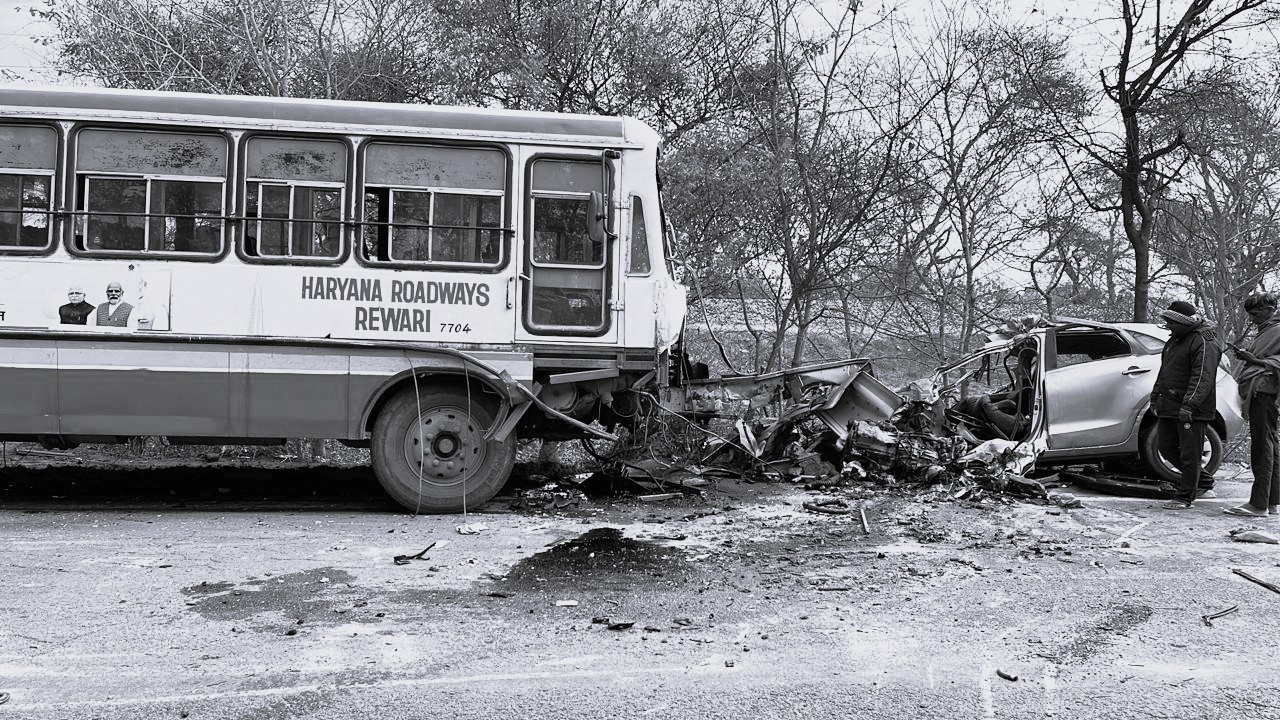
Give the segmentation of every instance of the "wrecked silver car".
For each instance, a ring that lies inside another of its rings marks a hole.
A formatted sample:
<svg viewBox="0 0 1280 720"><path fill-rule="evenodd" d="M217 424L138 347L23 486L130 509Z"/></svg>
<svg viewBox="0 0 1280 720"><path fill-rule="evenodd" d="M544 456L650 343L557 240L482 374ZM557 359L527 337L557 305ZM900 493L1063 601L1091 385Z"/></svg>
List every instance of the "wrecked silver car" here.
<svg viewBox="0 0 1280 720"><path fill-rule="evenodd" d="M983 349L937 370L933 376L893 390L875 377L869 360L859 359L795 368L766 375L692 382L688 390L689 408L723 417L737 417L737 445L761 473L797 479L830 478L861 479L872 476L905 481L956 481L1000 490L1034 468L1079 463L1140 464L1159 480L1177 481L1178 469L1159 453L1149 401L1167 331L1154 324L1114 324L1067 318L1027 318L991 335ZM1218 372L1217 415L1208 430L1204 450L1206 471L1213 472L1223 460L1224 441L1240 429L1242 420L1235 381L1225 362ZM736 404L740 412L722 413Z"/></svg>
<svg viewBox="0 0 1280 720"><path fill-rule="evenodd" d="M1159 479L1175 482L1179 476L1176 466L1158 452L1154 418L1148 402L1161 361L1161 352L1169 331L1157 325L1141 323L1109 323L1069 318L1028 320L994 335L982 350L937 372L932 380L960 432L971 434L975 440L998 438L1032 446L1039 466L1099 461L1136 460ZM1206 433L1204 468L1211 474L1222 462L1225 441L1240 429L1243 422L1236 384L1225 357L1217 373L1217 412Z"/></svg>

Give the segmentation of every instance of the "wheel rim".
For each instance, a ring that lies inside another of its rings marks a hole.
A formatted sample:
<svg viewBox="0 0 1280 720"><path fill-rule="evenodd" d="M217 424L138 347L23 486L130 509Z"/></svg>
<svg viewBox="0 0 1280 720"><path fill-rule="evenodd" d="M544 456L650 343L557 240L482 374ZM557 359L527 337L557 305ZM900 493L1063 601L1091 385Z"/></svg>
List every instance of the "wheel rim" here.
<svg viewBox="0 0 1280 720"><path fill-rule="evenodd" d="M453 407L438 407L424 411L415 422L408 423L403 441L404 458L411 471L418 472L424 485L451 486L464 482L478 471L485 461L486 447L483 431L466 411Z"/></svg>

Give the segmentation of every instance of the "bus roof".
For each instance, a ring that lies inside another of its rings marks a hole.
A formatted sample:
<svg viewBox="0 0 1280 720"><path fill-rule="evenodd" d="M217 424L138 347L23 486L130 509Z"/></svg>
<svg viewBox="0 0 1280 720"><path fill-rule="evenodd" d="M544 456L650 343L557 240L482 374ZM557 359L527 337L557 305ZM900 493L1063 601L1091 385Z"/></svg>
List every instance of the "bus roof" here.
<svg viewBox="0 0 1280 720"><path fill-rule="evenodd" d="M429 131L472 137L519 137L527 140L572 138L593 144L650 143L657 135L635 118L464 107L250 96L218 95L181 92L74 87L0 86L0 117L15 117L53 119L68 117L96 120L122 120L181 123L217 118L222 127L340 127L346 132L373 130Z"/></svg>

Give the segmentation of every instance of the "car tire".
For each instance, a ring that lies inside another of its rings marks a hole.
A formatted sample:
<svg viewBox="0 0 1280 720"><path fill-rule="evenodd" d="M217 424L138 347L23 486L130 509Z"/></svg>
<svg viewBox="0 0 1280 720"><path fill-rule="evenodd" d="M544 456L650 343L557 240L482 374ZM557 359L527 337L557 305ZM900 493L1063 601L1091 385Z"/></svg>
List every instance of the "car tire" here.
<svg viewBox="0 0 1280 720"><path fill-rule="evenodd" d="M477 506L489 500L503 488L514 465L516 441L513 433L501 442L484 437L497 415L490 407L464 392L453 388L425 387L419 393L409 390L398 393L383 407L374 424L371 451L373 469L380 484L395 501L415 513L453 513Z"/></svg>
<svg viewBox="0 0 1280 720"><path fill-rule="evenodd" d="M1161 479L1176 484L1181 481L1181 472L1159 453L1158 422L1150 422L1144 428L1140 446L1141 457L1147 469ZM1222 461L1224 451L1222 439L1212 426L1207 426L1205 436L1206 454L1203 465L1203 473L1211 475L1216 472Z"/></svg>

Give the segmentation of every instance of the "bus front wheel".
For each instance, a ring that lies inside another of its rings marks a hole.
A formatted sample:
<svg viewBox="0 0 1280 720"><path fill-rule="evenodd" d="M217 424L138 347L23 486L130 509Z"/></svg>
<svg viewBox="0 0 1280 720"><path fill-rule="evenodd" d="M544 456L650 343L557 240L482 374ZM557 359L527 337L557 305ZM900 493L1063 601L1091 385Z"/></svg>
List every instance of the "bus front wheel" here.
<svg viewBox="0 0 1280 720"><path fill-rule="evenodd" d="M391 399L378 415L374 425L371 453L374 472L383 488L396 502L416 513L455 513L480 505L499 493L514 466L516 440L510 434L504 442L485 439L485 433L494 422L495 412L464 391L432 387L402 392Z"/></svg>

